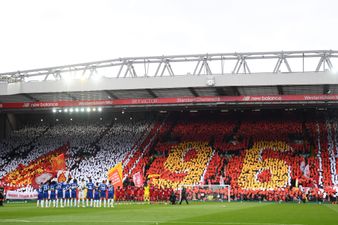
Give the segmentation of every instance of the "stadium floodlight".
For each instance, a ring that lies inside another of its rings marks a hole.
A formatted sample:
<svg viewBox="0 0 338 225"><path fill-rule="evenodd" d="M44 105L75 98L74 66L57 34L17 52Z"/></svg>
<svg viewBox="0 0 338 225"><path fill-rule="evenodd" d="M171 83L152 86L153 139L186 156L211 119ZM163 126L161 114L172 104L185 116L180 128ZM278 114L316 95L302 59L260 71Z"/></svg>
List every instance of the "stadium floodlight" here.
<svg viewBox="0 0 338 225"><path fill-rule="evenodd" d="M102 112L102 108L100 107L96 110L98 110L98 112Z"/></svg>
<svg viewBox="0 0 338 225"><path fill-rule="evenodd" d="M87 112L91 112L91 108L88 107L86 110Z"/></svg>
<svg viewBox="0 0 338 225"><path fill-rule="evenodd" d="M75 108L75 112L79 112L79 108Z"/></svg>
<svg viewBox="0 0 338 225"><path fill-rule="evenodd" d="M83 108L82 107L80 111L83 112L86 110Z"/></svg>
<svg viewBox="0 0 338 225"><path fill-rule="evenodd" d="M69 111L71 113L74 111L73 108L70 108Z"/></svg>
<svg viewBox="0 0 338 225"><path fill-rule="evenodd" d="M68 109L66 108L63 110L66 114L68 111Z"/></svg>
<svg viewBox="0 0 338 225"><path fill-rule="evenodd" d="M54 107L52 110L53 113L56 113L57 111Z"/></svg>
<svg viewBox="0 0 338 225"><path fill-rule="evenodd" d="M95 112L96 112L96 108L93 108L92 111Z"/></svg>
<svg viewBox="0 0 338 225"><path fill-rule="evenodd" d="M62 113L62 110L60 109L57 111L60 113Z"/></svg>
<svg viewBox="0 0 338 225"><path fill-rule="evenodd" d="M101 80L102 76L99 74L94 74L96 75L92 75L91 78L93 81L97 81Z"/></svg>
<svg viewBox="0 0 338 225"><path fill-rule="evenodd" d="M66 84L70 84L72 81L73 80L71 76L69 74L64 76L63 75L62 79Z"/></svg>
<svg viewBox="0 0 338 225"><path fill-rule="evenodd" d="M82 82L87 80L87 79L84 75L80 77L80 81L82 81Z"/></svg>

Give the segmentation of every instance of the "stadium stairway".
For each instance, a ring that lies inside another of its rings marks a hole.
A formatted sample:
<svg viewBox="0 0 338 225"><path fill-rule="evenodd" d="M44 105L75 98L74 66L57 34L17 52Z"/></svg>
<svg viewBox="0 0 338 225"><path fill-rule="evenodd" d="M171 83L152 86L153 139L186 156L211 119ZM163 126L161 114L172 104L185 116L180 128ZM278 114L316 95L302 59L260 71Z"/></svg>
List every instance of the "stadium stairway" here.
<svg viewBox="0 0 338 225"><path fill-rule="evenodd" d="M135 173L140 172L141 172L142 175L146 172L142 170L144 169L146 164L148 163L149 157L146 156L149 151L157 139L162 127L163 127L166 122L167 118L168 117L165 117L160 120L154 123L153 127L147 135L143 140L141 144L135 148L136 150L132 156L131 154L129 159L128 162L124 168L125 180L128 176L132 177Z"/></svg>
<svg viewBox="0 0 338 225"><path fill-rule="evenodd" d="M149 135L154 128L155 125L157 120L155 119L156 120L151 123L150 123L147 129L145 129L140 137L133 145L130 152L126 155L122 162L124 168L125 167L131 168L132 164L131 159L133 162L134 156L134 155L139 149L139 148Z"/></svg>
<svg viewBox="0 0 338 225"><path fill-rule="evenodd" d="M132 168L134 165L137 158L140 154L140 147L145 141L148 137L153 129L154 129L155 123L152 123L143 133L140 138L136 141L131 150L122 161L123 168L123 174L125 174L123 180L125 180L129 174L130 168Z"/></svg>

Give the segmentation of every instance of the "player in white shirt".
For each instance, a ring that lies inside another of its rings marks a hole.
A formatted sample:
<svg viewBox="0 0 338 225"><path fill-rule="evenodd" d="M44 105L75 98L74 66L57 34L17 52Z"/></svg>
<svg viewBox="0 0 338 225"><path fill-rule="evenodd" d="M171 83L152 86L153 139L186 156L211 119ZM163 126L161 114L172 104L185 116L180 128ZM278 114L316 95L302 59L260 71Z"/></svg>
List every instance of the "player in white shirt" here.
<svg viewBox="0 0 338 225"><path fill-rule="evenodd" d="M85 197L86 192L85 194L86 190L86 183L84 179L82 179L79 185L79 190L78 188L79 192L78 205L79 208L80 206L80 200L82 200L82 207L85 207L85 201L86 195Z"/></svg>

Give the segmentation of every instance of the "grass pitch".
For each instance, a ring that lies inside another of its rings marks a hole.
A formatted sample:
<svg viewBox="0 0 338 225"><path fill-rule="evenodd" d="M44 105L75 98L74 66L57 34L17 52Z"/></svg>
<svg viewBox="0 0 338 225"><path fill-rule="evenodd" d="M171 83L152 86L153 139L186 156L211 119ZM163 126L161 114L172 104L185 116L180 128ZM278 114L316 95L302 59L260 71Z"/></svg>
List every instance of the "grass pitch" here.
<svg viewBox="0 0 338 225"><path fill-rule="evenodd" d="M283 224L296 225L338 225L338 205L319 204L271 203L235 203L195 203L188 205L166 205L162 204L142 205L118 205L114 208L36 208L34 203L26 204L8 204L4 207L0 208L0 225L3 224L9 225L34 224L42 225L46 224L85 225L103 224L126 225L194 225L266 225L279 225Z"/></svg>

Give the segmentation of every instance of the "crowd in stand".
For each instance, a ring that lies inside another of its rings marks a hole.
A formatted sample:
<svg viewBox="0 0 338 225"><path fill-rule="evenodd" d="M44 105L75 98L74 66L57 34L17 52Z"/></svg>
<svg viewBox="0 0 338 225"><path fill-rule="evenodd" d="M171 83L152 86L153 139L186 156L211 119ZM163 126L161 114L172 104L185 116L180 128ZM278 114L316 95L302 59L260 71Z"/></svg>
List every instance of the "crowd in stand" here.
<svg viewBox="0 0 338 225"><path fill-rule="evenodd" d="M127 153L131 151L134 145L144 134L149 132L151 125L149 122L145 121L133 122L135 121L120 121L122 122L115 123L103 136L96 144L99 150L97 151L96 155L90 154L86 157L81 160L77 167L74 168L71 172L74 176L83 179L90 177L94 180L101 180L106 179L107 175L107 171L125 158Z"/></svg>
<svg viewBox="0 0 338 225"><path fill-rule="evenodd" d="M207 165L205 171L201 177L201 184L230 184L232 188L231 193L231 199L250 199L255 200L259 198L267 200L294 200L335 199L337 194L337 167L337 142L328 143L328 130L322 117L316 121L293 118L288 116L280 118L267 119L261 116L257 118L249 116L239 122L223 120L216 115L216 122L211 118L188 116L184 115L176 120L174 125L165 127L166 131L162 131L165 137L154 147L152 163L146 175L157 185L169 186L183 185L182 180L188 175L183 173L170 174L167 170L169 164L179 165L187 159L194 158L195 152L186 151L186 157L178 157L173 160L170 156L175 154L177 145L187 140L191 141L208 140L215 151ZM225 127L222 132L218 131L221 123ZM336 131L332 128L332 135L336 135ZM174 181L180 180L177 185ZM219 133L224 135L221 139ZM198 167L198 163L194 165Z"/></svg>
<svg viewBox="0 0 338 225"><path fill-rule="evenodd" d="M26 154L31 149L31 142L40 135L47 129L47 126L33 125L29 125L21 129L13 131L7 139L0 140L0 177L2 177L6 174L15 169L20 163L25 164L30 162L32 158Z"/></svg>
<svg viewBox="0 0 338 225"><path fill-rule="evenodd" d="M37 176L43 173L48 171L50 173L53 169L53 159L61 154L62 154L66 153L67 149L67 145L65 145L61 147L52 151L47 154L42 155L30 163L26 166L22 164L21 164L14 170L6 174L2 179L4 182L16 185L24 186L32 184L32 180Z"/></svg>
<svg viewBox="0 0 338 225"><path fill-rule="evenodd" d="M337 125L335 120L326 121L322 118L308 121L289 115L278 116L267 119L264 115L245 115L241 118L233 115L229 116L220 113L200 114L184 113L180 115L175 114L164 120L125 120L108 123L97 123L85 122L57 124L52 126L30 126L14 132L10 138L0 142L0 178L13 185L28 185L29 177L34 175L43 165L44 159L61 146L68 144L66 163L71 175L81 180L91 178L94 182L107 179L107 171L121 161L124 167L124 175L128 185L120 189L116 189L115 195L117 200L141 200L143 195L143 187L134 187L133 175L140 172L151 188L150 198L154 200L164 200L168 198L171 190L184 185L199 184L203 185L226 184L231 185L230 198L237 200L284 201L313 201L335 199L337 195L338 145ZM227 200L227 187L219 190L218 197ZM209 191L196 191L189 195L207 195Z"/></svg>
<svg viewBox="0 0 338 225"><path fill-rule="evenodd" d="M0 167L0 179L5 179L13 185L26 185L28 180L23 177L32 177L42 169L46 169L44 165L45 158L50 156L49 154L65 144L69 144L66 160L67 167L71 174L81 179L91 177L95 182L107 178L107 170L122 160L131 149L136 141L151 128L151 121L147 120L133 121L130 119L110 124L86 122L74 122L60 123L49 127L43 126L24 128L14 132L9 138L1 142L2 145L0 162L4 162ZM24 156L18 153L24 151ZM9 151L12 148L14 152ZM20 173L20 179L17 178Z"/></svg>
<svg viewBox="0 0 338 225"><path fill-rule="evenodd" d="M199 183L202 175L212 154L212 149L207 142L184 142L177 145L173 145L169 155L165 158L165 162L163 162L163 158L159 158L153 162L149 170L148 169L148 174L151 178L152 183L157 186L164 188L176 188L180 185L185 185Z"/></svg>

